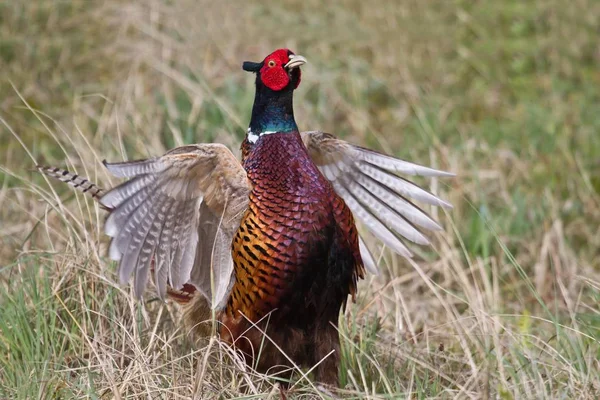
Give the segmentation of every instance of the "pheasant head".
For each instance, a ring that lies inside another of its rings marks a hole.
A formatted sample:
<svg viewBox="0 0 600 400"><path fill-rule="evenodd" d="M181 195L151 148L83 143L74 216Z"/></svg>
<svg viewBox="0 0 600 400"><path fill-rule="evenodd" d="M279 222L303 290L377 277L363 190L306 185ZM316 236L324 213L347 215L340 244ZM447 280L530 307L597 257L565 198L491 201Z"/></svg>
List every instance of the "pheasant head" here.
<svg viewBox="0 0 600 400"><path fill-rule="evenodd" d="M249 143L255 143L261 135L278 132L297 132L298 129L294 119L293 106L293 91L300 85L301 77L300 66L306 63L306 59L300 55L296 55L288 49L279 49L268 55L262 62L253 62L247 61L243 63L243 70L256 73L256 91L248 135Z"/></svg>

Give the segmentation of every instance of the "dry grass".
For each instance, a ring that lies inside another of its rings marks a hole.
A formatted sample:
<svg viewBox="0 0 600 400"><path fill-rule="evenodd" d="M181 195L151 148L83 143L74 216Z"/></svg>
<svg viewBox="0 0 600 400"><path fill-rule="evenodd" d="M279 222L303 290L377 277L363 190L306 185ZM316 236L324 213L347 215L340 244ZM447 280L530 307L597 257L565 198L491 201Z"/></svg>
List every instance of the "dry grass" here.
<svg viewBox="0 0 600 400"><path fill-rule="evenodd" d="M106 259L106 239L101 233L102 213L90 201L29 171L36 162L67 166L107 187L113 184L99 161L152 156L182 143L218 141L237 148L248 122L253 93L251 78L240 70L241 60L258 59L277 47L287 46L310 58L296 100L297 119L302 129L323 129L408 159L455 171L458 179L434 182L432 188L456 205L454 211L441 217L447 230L436 237L435 250L415 249L420 255L413 263L382 252L380 275L361 283L359 301L348 310L340 331L343 338L342 398L596 398L600 396L600 179L600 128L598 84L600 6L594 0L513 2L433 1L350 2L325 9L321 1L247 2L231 6L215 1L73 2L0 2L0 189L0 397L5 398L278 398L274 380L249 370L216 339L193 349L187 333L178 323L179 310L148 295L144 303L136 303L126 288L115 285L115 265ZM330 398L299 372L292 398Z"/></svg>

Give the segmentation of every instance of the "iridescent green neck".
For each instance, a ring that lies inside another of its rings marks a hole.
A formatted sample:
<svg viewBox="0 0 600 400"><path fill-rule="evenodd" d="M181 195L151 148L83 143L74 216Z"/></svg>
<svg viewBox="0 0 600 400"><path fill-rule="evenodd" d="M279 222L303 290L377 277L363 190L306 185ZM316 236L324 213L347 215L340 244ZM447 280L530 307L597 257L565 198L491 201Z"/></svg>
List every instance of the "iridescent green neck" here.
<svg viewBox="0 0 600 400"><path fill-rule="evenodd" d="M248 138L253 144L263 134L279 132L296 132L299 131L294 118L293 105L293 89L286 88L280 91L274 91L262 85L257 84L255 97L250 124L248 131Z"/></svg>

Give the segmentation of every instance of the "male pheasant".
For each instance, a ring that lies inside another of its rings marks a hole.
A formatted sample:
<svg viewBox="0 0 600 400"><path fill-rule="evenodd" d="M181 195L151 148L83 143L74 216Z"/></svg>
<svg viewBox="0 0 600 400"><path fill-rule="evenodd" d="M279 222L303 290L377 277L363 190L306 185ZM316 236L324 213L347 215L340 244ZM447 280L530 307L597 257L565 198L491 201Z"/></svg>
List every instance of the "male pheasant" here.
<svg viewBox="0 0 600 400"><path fill-rule="evenodd" d="M120 261L119 274L122 284L134 276L134 293L141 297L153 268L154 282L161 299L168 293L183 302L195 297L188 315L198 324L211 308L216 311L220 337L236 347L257 370L289 374L293 364L315 368L316 380L337 385L339 360L338 316L349 295L355 297L358 279L364 277L365 269L376 272L376 263L357 233L354 217L360 219L375 236L397 253L409 257L411 253L400 238L420 244L429 244L428 240L416 227L437 231L441 227L409 199L449 209L449 204L397 175L448 176L453 174L420 166L356 146L319 131L299 132L294 116L293 93L302 80L300 68L307 60L286 49L278 49L260 62L244 62L243 69L256 74L256 93L249 127L242 148L241 165L225 146L218 144L197 144L175 148L161 157L139 161L105 164L112 174L129 180L106 193L83 179L59 169L41 167L42 171L93 194L110 213L105 223L105 231L111 238L110 257Z"/></svg>

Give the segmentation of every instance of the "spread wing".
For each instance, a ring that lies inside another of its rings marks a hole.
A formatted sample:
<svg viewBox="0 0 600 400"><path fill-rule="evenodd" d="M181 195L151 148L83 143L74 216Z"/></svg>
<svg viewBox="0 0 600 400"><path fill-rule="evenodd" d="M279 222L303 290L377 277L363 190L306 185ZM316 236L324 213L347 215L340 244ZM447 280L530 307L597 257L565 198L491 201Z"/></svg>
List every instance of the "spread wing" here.
<svg viewBox="0 0 600 400"><path fill-rule="evenodd" d="M111 211L105 223L105 233L112 237L109 252L111 259L120 260L119 271L120 282L125 283L134 275L134 290L137 297L141 296L149 278L151 260L154 259L154 275L159 297L164 298L168 283L177 290L190 281L217 307L221 306L233 282L233 263L231 253L232 238L248 205L249 184L245 172L230 150L220 144L201 144L175 148L161 157L146 160L118 163L104 163L113 175L130 179L106 193L99 201Z"/></svg>
<svg viewBox="0 0 600 400"><path fill-rule="evenodd" d="M411 257L411 253L400 237L421 245L429 244L429 240L420 232L419 227L428 230L441 230L439 224L410 200L414 200L431 205L452 208L450 204L403 178L397 174L437 177L455 176L453 174L417 165L364 148L352 145L330 134L318 131L302 132L302 138L312 159L326 178L331 182L337 194L343 198L356 217L379 239L394 251L406 257ZM375 262L361 240L361 253L368 269L375 273Z"/></svg>

